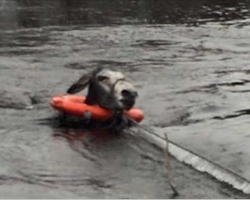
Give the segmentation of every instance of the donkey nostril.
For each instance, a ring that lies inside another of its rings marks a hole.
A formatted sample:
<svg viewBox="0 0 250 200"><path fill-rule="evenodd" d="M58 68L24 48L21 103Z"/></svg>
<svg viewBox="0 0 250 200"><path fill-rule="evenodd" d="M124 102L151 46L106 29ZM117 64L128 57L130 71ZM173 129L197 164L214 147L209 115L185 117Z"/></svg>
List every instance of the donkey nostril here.
<svg viewBox="0 0 250 200"><path fill-rule="evenodd" d="M122 93L121 91L122 96L126 97L130 95L130 92L127 90L122 90Z"/></svg>
<svg viewBox="0 0 250 200"><path fill-rule="evenodd" d="M138 93L136 91L130 90L122 90L121 95L122 93L122 96L126 98L126 97L129 98L134 98L138 96Z"/></svg>

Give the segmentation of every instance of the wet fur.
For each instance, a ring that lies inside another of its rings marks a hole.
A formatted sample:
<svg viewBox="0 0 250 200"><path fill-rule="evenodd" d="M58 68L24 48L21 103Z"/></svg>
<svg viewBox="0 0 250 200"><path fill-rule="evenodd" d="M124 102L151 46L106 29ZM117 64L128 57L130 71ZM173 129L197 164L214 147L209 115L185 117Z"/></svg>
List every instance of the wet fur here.
<svg viewBox="0 0 250 200"><path fill-rule="evenodd" d="M98 68L93 71L85 75L84 75L70 87L67 91L67 93L72 94L74 94L79 92L83 90L88 87L88 91L85 103L91 105L98 105L101 107L108 109L112 111L113 115L105 124L111 126L111 127L118 124L124 126L124 124L128 125L128 120L122 115L124 108L119 105L117 100L115 97L114 92L114 88L111 88L111 92L107 93L98 81L96 75L104 69L102 68Z"/></svg>

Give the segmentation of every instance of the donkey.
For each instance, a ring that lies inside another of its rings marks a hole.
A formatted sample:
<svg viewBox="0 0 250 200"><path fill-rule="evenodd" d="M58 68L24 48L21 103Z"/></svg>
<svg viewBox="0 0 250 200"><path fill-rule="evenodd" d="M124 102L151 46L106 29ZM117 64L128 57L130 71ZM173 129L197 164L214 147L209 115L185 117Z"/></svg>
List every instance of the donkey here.
<svg viewBox="0 0 250 200"><path fill-rule="evenodd" d="M111 70L102 68L98 68L80 77L81 78L71 85L66 93L73 94L77 93L83 90L88 86L88 90L86 99L84 103L91 105L98 105L103 108L108 109L113 113L112 121L117 121L117 119L121 119L123 111L131 109L134 105L138 96L138 93L135 88L131 81L128 80L123 73L116 71Z"/></svg>

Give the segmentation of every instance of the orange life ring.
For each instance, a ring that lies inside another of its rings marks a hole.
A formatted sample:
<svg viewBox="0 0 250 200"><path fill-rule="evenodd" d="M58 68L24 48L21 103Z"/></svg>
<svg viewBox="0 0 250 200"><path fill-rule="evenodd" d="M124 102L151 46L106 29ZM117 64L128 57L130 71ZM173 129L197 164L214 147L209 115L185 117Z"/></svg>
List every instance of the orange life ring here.
<svg viewBox="0 0 250 200"><path fill-rule="evenodd" d="M108 110L100 107L96 105L88 105L84 103L85 99L87 99L83 96L71 95L60 95L52 98L50 102L51 106L57 110L65 113L68 114L80 117L87 116L85 117L89 117L92 119L103 121L108 120L112 115L111 111ZM138 109L134 108L131 109L127 111L124 111L124 115L126 115L132 118L138 122L142 121L144 119L144 115L142 111Z"/></svg>

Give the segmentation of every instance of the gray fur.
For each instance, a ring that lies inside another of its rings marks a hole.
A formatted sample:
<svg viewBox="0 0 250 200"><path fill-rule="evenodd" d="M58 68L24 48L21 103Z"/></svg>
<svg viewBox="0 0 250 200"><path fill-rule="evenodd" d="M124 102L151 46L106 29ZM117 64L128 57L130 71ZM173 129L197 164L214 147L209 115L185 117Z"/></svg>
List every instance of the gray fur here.
<svg viewBox="0 0 250 200"><path fill-rule="evenodd" d="M87 97L85 103L92 105L95 104L99 105L101 107L109 109L115 112L125 110L129 110L134 106L137 96L137 92L131 82L127 80L125 76L120 72L118 72L101 68L98 68L93 71L89 73L84 75L70 87L66 93L73 94L77 93L83 90L88 86L88 92Z"/></svg>

